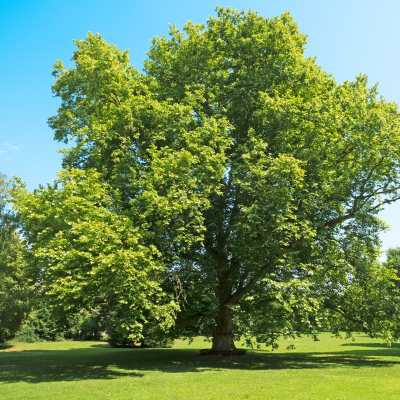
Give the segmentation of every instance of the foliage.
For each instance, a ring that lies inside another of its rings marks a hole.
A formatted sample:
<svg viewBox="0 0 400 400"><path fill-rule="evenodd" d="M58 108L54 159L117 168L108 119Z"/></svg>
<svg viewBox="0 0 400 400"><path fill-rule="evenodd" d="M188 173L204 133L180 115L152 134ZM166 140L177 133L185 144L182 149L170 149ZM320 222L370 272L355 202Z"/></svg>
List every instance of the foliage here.
<svg viewBox="0 0 400 400"><path fill-rule="evenodd" d="M387 264L394 268L398 277L400 278L400 247L398 246L393 248L389 248L386 252L386 256L387 260L386 259Z"/></svg>
<svg viewBox="0 0 400 400"><path fill-rule="evenodd" d="M120 323L121 317L117 312L110 312L105 319L105 330L107 334L107 340L110 345L114 347L131 347L154 348L168 348L173 347L174 334L166 334L155 321L147 321L142 330L140 339L137 341L131 339L120 333L118 327Z"/></svg>
<svg viewBox="0 0 400 400"><path fill-rule="evenodd" d="M27 317L19 330L15 335L13 339L16 341L24 342L47 341L58 341L66 339L70 339L79 335L78 332L82 325L87 324L86 320L90 318L90 316L79 313L61 317L54 311L54 307L46 301L43 295L37 293L30 300L31 311Z"/></svg>
<svg viewBox="0 0 400 400"><path fill-rule="evenodd" d="M107 193L106 186L97 179L98 174L94 172L88 175L75 170L61 173L61 179L55 183L55 187L42 188L32 194L28 194L22 187L18 189L21 196L28 196L19 211L24 218L29 218L29 224L24 224L27 240L35 246L29 254L31 273L36 275L41 289L61 314L75 313L79 311L82 304L89 307L95 304L103 304L104 300L116 310L122 310L120 331L129 335L138 335L142 328L143 313L147 311L155 318L163 319L159 323L170 327L173 320L171 314L175 309L173 301L166 295L160 291L157 276L162 273L155 257L155 249L141 245L139 241L140 236L138 231L127 217L117 212L118 198ZM57 190L58 183L62 184L62 190ZM129 304L127 310L124 304Z"/></svg>
<svg viewBox="0 0 400 400"><path fill-rule="evenodd" d="M367 76L359 75L354 82L336 83L333 77L322 71L313 58L304 58L306 39L288 12L267 20L256 13L217 8L217 18L210 17L206 25L187 23L182 32L172 25L169 37L154 37L143 75L130 65L128 51L122 52L96 34L75 42L74 66L67 70L59 60L55 65L53 92L63 101L56 116L48 119L58 141L74 141L74 147L64 150L63 170L57 183L29 194L19 182L13 190L14 204L21 216L26 237L32 248L36 275L44 289L57 305L74 310L94 299L119 315L118 332L130 340L139 340L148 321L156 321L164 331L172 327L177 309L176 332L192 334L197 330L212 331L214 350L234 348L233 334L242 335L273 345L279 335L293 336L295 329L311 334L326 328L366 331L372 335L382 332L388 340L398 337L398 295L392 288L394 273L390 266L378 264L379 232L387 227L376 215L384 205L400 199L399 166L400 124L398 107L379 96L377 86L368 87Z"/></svg>
<svg viewBox="0 0 400 400"><path fill-rule="evenodd" d="M25 286L24 269L25 265L23 257L26 249L17 233L18 223L17 216L8 207L8 202L7 204L9 185L6 180L6 176L0 173L0 343L11 338L19 328L26 314L29 310L29 306L27 301L29 294L29 289Z"/></svg>
<svg viewBox="0 0 400 400"><path fill-rule="evenodd" d="M81 315L81 319L78 332L75 332L75 337L86 340L97 340L101 339L102 332L106 330L106 324L104 316L99 309L94 309L89 311L84 311Z"/></svg>

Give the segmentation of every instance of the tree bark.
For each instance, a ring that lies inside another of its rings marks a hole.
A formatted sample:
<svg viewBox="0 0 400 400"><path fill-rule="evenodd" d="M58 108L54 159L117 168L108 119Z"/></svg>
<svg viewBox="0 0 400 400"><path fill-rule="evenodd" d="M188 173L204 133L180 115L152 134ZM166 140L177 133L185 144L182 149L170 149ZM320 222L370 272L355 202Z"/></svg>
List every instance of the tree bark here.
<svg viewBox="0 0 400 400"><path fill-rule="evenodd" d="M234 338L233 321L232 314L232 310L225 306L221 306L218 314L216 318L216 324L213 328L213 338L212 351L227 351L236 350L233 338Z"/></svg>

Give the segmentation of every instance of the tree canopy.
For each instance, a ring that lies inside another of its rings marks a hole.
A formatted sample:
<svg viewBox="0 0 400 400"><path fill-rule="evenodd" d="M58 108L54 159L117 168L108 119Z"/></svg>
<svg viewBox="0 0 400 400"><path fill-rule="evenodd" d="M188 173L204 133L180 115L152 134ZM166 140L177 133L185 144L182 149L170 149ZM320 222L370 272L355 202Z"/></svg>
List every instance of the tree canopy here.
<svg viewBox="0 0 400 400"><path fill-rule="evenodd" d="M20 214L25 235L31 247L32 273L38 277L44 289L61 307L77 308L96 298L98 302L120 310L120 331L127 336L138 339L145 323L159 324L164 329L189 334L201 329L212 333L214 350L233 350L233 335L243 335L271 345L279 334L312 333L327 327L335 331L358 329L395 338L398 333L392 267L378 263L380 231L387 228L377 215L384 205L400 199L399 163L400 127L398 106L379 96L377 85L370 87L364 74L339 84L316 64L316 58L304 57L306 39L288 12L269 20L255 13L217 7L217 17L210 17L206 25L187 23L182 31L171 25L169 37L154 37L142 74L130 64L128 51L122 52L98 35L89 34L85 40L75 40L74 65L67 70L59 60L55 65L53 92L62 102L57 114L48 120L57 141L75 144L64 151L63 169L57 182L28 194L20 181L13 189L14 205Z"/></svg>

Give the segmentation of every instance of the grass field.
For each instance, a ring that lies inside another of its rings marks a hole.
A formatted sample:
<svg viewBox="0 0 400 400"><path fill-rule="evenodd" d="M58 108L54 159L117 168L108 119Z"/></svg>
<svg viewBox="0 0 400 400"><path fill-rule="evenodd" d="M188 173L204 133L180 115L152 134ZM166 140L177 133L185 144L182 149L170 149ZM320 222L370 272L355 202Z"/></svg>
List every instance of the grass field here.
<svg viewBox="0 0 400 400"><path fill-rule="evenodd" d="M308 338L281 342L281 350L272 352L268 349L250 350L246 356L198 356L198 349L211 346L198 337L190 346L186 342L176 341L174 349L132 349L110 348L105 342L71 342L17 343L0 349L0 399L228 399L400 399L400 344L394 344L390 348L380 341L357 335L355 342L333 338L328 334L322 334L318 343ZM294 343L297 351L285 351L286 345Z"/></svg>

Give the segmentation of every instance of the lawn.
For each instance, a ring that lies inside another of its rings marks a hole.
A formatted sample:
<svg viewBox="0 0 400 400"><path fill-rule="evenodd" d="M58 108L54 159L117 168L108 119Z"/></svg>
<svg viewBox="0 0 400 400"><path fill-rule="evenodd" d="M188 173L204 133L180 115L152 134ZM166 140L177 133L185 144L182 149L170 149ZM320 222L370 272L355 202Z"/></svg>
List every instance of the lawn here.
<svg viewBox="0 0 400 400"><path fill-rule="evenodd" d="M333 338L328 334L322 334L318 343L309 338L281 342L281 350L273 352L269 349L250 350L246 356L198 356L198 349L211 346L198 337L190 346L187 342L176 341L174 349L132 349L112 348L103 342L77 342L72 341L33 343L16 343L0 350L0 399L7 399L220 399L400 399L400 343L388 347L381 341L362 336L356 336L356 341ZM294 343L297 351L285 350L287 345Z"/></svg>

